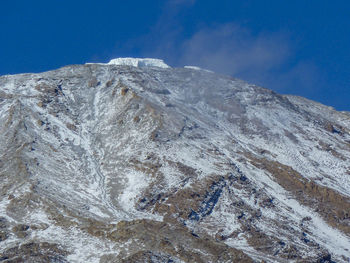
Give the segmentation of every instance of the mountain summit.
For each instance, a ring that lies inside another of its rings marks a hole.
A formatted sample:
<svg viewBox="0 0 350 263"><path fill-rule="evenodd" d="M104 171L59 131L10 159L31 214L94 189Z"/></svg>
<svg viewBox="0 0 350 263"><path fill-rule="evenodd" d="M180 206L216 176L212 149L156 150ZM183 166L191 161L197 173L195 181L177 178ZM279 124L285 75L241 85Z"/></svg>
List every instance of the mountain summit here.
<svg viewBox="0 0 350 263"><path fill-rule="evenodd" d="M275 262L349 262L350 256L350 112L338 112L331 108L301 97L281 95L240 80L192 67L170 68L162 60L124 58L113 60L109 63L66 66L57 70L36 74L5 75L0 78L0 261L7 262Z"/></svg>

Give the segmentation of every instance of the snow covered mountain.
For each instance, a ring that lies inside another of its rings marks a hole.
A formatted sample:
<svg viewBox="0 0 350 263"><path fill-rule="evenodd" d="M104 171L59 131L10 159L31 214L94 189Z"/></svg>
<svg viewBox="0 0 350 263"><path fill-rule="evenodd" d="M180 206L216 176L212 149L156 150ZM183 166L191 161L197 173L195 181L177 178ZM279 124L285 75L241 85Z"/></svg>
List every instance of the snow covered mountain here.
<svg viewBox="0 0 350 263"><path fill-rule="evenodd" d="M350 262L350 112L338 112L331 108L300 97L281 95L234 78L220 75L194 67L170 68L162 60L125 58L113 60L106 64L74 65L39 74L6 75L0 78L0 261L5 262L292 262Z"/></svg>

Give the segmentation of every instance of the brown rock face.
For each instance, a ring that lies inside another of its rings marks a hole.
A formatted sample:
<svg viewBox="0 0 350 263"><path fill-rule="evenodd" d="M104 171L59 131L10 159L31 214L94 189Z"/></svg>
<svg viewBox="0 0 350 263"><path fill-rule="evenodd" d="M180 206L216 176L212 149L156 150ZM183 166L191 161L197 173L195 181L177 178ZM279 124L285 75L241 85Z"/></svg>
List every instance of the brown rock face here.
<svg viewBox="0 0 350 263"><path fill-rule="evenodd" d="M291 167L282 164L278 162L255 158L251 155L247 155L252 164L257 167L267 171L275 178L278 183L297 198L297 200L303 204L312 208L318 213L332 226L340 230L349 235L350 235L350 198L343 195L334 190L324 186L319 185L313 181L304 178Z"/></svg>

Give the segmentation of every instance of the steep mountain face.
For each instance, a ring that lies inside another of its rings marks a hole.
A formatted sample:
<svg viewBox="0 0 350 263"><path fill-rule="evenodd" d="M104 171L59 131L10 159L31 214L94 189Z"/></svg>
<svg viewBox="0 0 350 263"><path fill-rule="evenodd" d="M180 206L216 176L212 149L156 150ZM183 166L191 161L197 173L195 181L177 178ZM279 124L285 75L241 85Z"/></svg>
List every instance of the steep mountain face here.
<svg viewBox="0 0 350 263"><path fill-rule="evenodd" d="M350 256L350 114L296 96L284 96L239 80L195 68L170 68L161 61L120 59L108 64L75 65L39 74L25 74L0 76L0 261L7 262L285 262L349 262Z"/></svg>

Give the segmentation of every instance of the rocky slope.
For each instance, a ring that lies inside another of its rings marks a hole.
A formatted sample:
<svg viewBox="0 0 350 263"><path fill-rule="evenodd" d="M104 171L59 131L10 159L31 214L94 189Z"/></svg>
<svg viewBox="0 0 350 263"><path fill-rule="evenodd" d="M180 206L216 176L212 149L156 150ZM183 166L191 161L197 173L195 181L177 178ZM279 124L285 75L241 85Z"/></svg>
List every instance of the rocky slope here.
<svg viewBox="0 0 350 263"><path fill-rule="evenodd" d="M0 78L0 262L280 262L349 262L350 256L350 114L296 96L284 96L239 80L191 67L172 69L159 60L118 59L108 64L75 65L39 74L6 75Z"/></svg>

